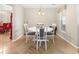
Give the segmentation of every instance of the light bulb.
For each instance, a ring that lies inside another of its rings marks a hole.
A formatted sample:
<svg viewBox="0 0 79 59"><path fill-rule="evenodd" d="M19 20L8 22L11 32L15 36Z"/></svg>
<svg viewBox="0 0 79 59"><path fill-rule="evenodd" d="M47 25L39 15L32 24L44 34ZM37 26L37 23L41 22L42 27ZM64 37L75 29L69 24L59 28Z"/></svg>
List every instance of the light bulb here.
<svg viewBox="0 0 79 59"><path fill-rule="evenodd" d="M38 15L41 15L41 12L38 12Z"/></svg>

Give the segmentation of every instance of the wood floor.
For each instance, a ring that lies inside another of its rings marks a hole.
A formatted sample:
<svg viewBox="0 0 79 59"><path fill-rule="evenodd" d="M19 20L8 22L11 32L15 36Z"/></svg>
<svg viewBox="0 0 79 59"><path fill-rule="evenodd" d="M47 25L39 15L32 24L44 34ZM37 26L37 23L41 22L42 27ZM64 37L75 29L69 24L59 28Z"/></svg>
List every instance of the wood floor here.
<svg viewBox="0 0 79 59"><path fill-rule="evenodd" d="M8 34L4 33L6 34L0 34L0 53L13 54L77 54L78 53L76 48L75 48L62 39L58 36L56 34L55 39L55 43L53 43L52 38L50 39L48 43L48 48L46 52L44 48L44 43L42 43L42 48L41 46L37 52L36 50L36 46L34 42L33 43L32 39L27 38L25 35L21 37L21 38L14 42L10 40ZM27 43L26 41L27 39Z"/></svg>

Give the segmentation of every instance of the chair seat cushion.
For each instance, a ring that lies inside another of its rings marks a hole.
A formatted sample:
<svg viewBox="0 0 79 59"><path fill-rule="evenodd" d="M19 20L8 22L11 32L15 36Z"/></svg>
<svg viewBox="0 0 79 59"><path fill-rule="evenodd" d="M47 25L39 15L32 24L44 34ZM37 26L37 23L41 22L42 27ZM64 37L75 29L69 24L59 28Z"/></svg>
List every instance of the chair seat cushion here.
<svg viewBox="0 0 79 59"><path fill-rule="evenodd" d="M53 33L51 32L47 32L47 35L53 35Z"/></svg>
<svg viewBox="0 0 79 59"><path fill-rule="evenodd" d="M35 32L28 32L27 35L35 35Z"/></svg>

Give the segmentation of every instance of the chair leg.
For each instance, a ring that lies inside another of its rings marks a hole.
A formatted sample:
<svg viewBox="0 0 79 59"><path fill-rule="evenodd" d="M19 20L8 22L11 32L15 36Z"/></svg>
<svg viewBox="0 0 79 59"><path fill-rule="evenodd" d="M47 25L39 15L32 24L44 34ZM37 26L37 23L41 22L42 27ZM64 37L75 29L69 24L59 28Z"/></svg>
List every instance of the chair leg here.
<svg viewBox="0 0 79 59"><path fill-rule="evenodd" d="M54 41L54 34L53 36L53 43Z"/></svg>
<svg viewBox="0 0 79 59"><path fill-rule="evenodd" d="M26 38L26 44L28 40L28 39L27 35Z"/></svg>
<svg viewBox="0 0 79 59"><path fill-rule="evenodd" d="M26 38L26 42L27 44L27 40Z"/></svg>
<svg viewBox="0 0 79 59"><path fill-rule="evenodd" d="M35 41L34 42L35 44Z"/></svg>
<svg viewBox="0 0 79 59"><path fill-rule="evenodd" d="M38 40L36 43L36 49L38 52Z"/></svg>
<svg viewBox="0 0 79 59"><path fill-rule="evenodd" d="M41 40L40 43L39 41L40 45L39 46L41 47Z"/></svg>
<svg viewBox="0 0 79 59"><path fill-rule="evenodd" d="M54 39L54 34L53 37L53 44L55 44Z"/></svg>
<svg viewBox="0 0 79 59"><path fill-rule="evenodd" d="M45 51L47 51L47 41L45 41Z"/></svg>

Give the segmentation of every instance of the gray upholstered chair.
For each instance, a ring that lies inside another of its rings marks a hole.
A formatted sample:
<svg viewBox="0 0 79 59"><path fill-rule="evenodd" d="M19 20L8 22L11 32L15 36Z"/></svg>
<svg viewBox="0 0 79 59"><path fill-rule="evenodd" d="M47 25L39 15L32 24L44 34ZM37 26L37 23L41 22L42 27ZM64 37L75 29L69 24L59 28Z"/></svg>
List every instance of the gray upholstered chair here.
<svg viewBox="0 0 79 59"><path fill-rule="evenodd" d="M41 43L44 42L45 44L45 50L47 50L47 43L48 39L47 41L47 35L45 31L44 32L44 28L40 28L38 33L38 31L37 30L36 36L35 40L36 38L36 48L38 51L38 47L41 46ZM40 42L40 45L39 44Z"/></svg>

